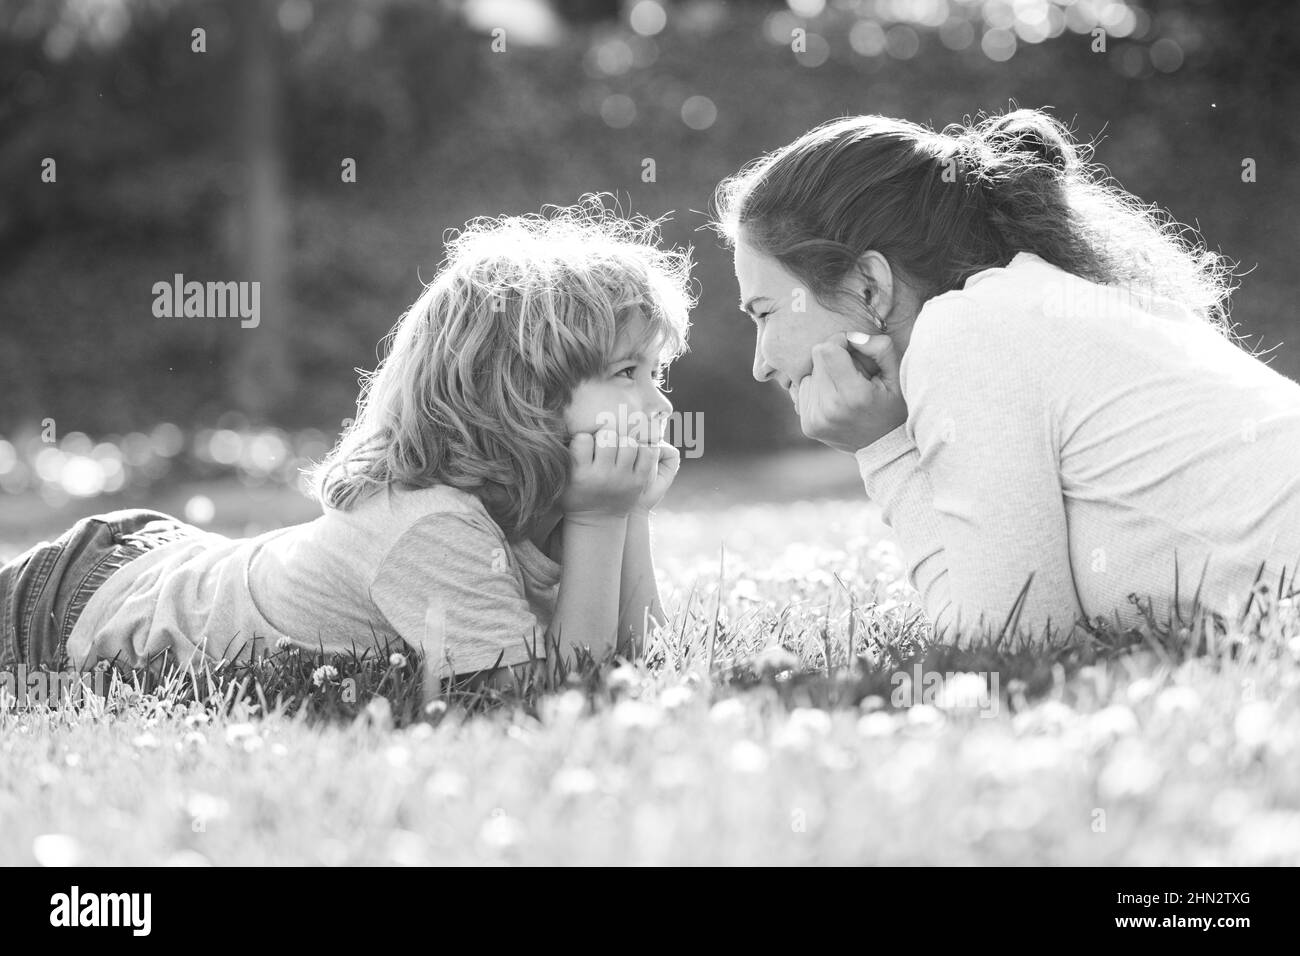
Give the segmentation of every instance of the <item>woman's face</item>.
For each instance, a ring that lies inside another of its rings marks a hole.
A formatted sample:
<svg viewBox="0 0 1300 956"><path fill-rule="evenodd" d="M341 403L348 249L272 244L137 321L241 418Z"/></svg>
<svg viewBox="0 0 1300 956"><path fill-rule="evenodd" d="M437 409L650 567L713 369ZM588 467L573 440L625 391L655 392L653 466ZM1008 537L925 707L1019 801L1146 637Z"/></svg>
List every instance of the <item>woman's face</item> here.
<svg viewBox="0 0 1300 956"><path fill-rule="evenodd" d="M613 360L596 376L585 380L576 387L565 411L565 422L570 434L593 433L605 428L621 430L642 444L657 444L662 440L666 424L673 410L672 404L659 388L658 356L632 353L630 343L639 339L645 330L645 318L637 313L629 318L617 333Z"/></svg>
<svg viewBox="0 0 1300 956"><path fill-rule="evenodd" d="M784 268L776 259L757 252L743 242L736 242L734 254L735 271L740 291L741 309L754 319L757 331L752 375L759 382L775 380L795 402L797 382L812 372L811 351L813 346L841 332L877 334L881 331L866 315L865 307L857 314L846 314L826 309L798 278ZM877 297L900 359L906 347L915 313L898 296L903 289L889 277L885 278L884 298ZM858 287L845 283L851 294L860 295L865 284L859 280ZM883 258L877 256L879 263L868 263L869 267L888 270Z"/></svg>

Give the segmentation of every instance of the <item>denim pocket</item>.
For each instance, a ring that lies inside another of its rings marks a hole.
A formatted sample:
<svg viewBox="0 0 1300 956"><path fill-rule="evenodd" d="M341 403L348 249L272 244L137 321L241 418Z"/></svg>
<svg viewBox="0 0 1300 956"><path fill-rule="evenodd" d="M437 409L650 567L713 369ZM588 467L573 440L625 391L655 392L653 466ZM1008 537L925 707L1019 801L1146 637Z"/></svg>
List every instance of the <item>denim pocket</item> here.
<svg viewBox="0 0 1300 956"><path fill-rule="evenodd" d="M26 571L41 545L22 553L0 568L0 669L15 666L24 660L22 650L25 646L25 628L21 611Z"/></svg>
<svg viewBox="0 0 1300 956"><path fill-rule="evenodd" d="M132 535L155 523L179 524L178 520L159 511L143 508L130 508L91 516L86 520L108 529L114 542Z"/></svg>
<svg viewBox="0 0 1300 956"><path fill-rule="evenodd" d="M69 599L59 628L58 659L62 661L66 652L67 642L77 621L94 594L114 572L145 552L143 548L131 545L117 545L101 557L87 572L76 586Z"/></svg>
<svg viewBox="0 0 1300 956"><path fill-rule="evenodd" d="M17 634L23 645L23 659L29 663L42 661L45 657L44 650L48 642L48 636L53 627L53 599L59 582L52 582L53 573L66 547L61 540L39 546L20 576L15 595L19 624Z"/></svg>

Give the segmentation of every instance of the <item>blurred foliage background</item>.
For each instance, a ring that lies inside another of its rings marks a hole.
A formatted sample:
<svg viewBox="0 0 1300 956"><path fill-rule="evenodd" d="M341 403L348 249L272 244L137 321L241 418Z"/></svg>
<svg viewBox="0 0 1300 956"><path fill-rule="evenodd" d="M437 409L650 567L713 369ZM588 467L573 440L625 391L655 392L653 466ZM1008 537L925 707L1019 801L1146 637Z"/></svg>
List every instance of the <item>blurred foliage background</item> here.
<svg viewBox="0 0 1300 956"><path fill-rule="evenodd" d="M1275 370L1300 378L1296 267L1300 189L1294 176L1300 25L1292 0L859 0L738 3L716 0L0 0L0 436L0 489L12 495L40 492L51 505L182 475L236 470L250 482L294 482L296 467L322 453L355 408L357 369L374 367L377 343L435 272L445 231L476 215L531 212L594 191L614 192L625 212L671 217L662 230L667 244L694 246L700 297L688 353L668 378L677 410L704 415L707 455L745 456L805 443L784 393L751 380L753 328L739 312L730 256L704 226L714 185L748 161L836 115L875 112L941 125L1012 105L1053 108L1127 189L1166 208L1249 271L1234 299L1233 322ZM263 318L254 330L233 319L154 318L152 285L178 273L194 281L260 280ZM57 183L41 182L44 158L57 160ZM341 162L356 160L357 182L342 182ZM1242 182L1244 158L1256 160L1257 182ZM655 181L643 182L644 159L655 160ZM207 50L191 49L201 27Z"/></svg>

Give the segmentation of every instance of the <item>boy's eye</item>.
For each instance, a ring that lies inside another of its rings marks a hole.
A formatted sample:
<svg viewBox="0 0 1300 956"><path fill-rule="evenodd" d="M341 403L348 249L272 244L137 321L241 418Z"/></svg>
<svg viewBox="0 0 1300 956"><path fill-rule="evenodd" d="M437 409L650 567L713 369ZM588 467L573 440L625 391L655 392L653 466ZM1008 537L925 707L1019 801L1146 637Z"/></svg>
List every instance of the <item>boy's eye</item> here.
<svg viewBox="0 0 1300 956"><path fill-rule="evenodd" d="M637 366L635 365L630 365L620 370L615 375L622 375L627 372L635 373Z"/></svg>

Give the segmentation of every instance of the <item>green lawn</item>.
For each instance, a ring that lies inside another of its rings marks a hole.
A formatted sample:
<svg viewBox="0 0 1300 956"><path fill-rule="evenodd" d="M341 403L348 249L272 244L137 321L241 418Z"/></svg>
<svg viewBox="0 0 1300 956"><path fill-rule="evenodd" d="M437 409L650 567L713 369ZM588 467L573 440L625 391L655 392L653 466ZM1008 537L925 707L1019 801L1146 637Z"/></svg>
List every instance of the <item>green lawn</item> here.
<svg viewBox="0 0 1300 956"><path fill-rule="evenodd" d="M315 684L310 676L322 662L285 655L220 684L178 684L143 693L122 685L102 703L0 714L0 864L623 863L1300 864L1300 624L1292 607L1276 608L1199 655L1175 634L1113 635L1086 647L965 651L929 648L899 560L875 509L858 499L780 505L764 503L665 513L655 522L657 562L672 623L639 664L547 678L498 700L455 689L428 714L420 711L416 661L340 663L338 677ZM987 674L950 680L932 704L893 700L898 672ZM997 676L998 693L981 704L960 694ZM341 690L350 677L359 691L353 704Z"/></svg>

